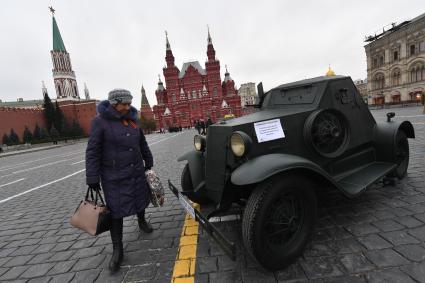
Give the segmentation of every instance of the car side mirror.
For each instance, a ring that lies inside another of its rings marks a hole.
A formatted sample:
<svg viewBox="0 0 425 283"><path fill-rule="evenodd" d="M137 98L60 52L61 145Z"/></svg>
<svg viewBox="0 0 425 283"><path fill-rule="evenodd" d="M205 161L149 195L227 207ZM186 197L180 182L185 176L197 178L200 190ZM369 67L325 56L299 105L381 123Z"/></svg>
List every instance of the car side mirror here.
<svg viewBox="0 0 425 283"><path fill-rule="evenodd" d="M386 114L387 116L387 122L390 122L391 120L395 115L395 113L394 112L390 112Z"/></svg>

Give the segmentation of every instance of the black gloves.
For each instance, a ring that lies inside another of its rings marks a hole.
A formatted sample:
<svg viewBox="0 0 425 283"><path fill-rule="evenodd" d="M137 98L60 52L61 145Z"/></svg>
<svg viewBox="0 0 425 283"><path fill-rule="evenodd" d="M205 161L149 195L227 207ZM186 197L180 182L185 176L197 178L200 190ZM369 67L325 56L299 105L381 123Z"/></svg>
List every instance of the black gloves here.
<svg viewBox="0 0 425 283"><path fill-rule="evenodd" d="M89 188L94 190L97 191L101 191L101 188L99 183L94 183L92 184L88 184L88 186Z"/></svg>

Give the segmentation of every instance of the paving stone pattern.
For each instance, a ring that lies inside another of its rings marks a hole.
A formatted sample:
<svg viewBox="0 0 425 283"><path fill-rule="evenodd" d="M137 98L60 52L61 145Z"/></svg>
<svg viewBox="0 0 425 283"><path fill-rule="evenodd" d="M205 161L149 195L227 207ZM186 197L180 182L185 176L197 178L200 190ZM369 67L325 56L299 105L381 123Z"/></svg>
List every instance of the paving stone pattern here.
<svg viewBox="0 0 425 283"><path fill-rule="evenodd" d="M150 282L170 282L185 215L174 195L166 190L166 204L160 208L149 207L146 212L148 220L156 230L151 234L139 233L136 217L127 217L124 222L124 235L125 257L122 269L117 274L111 275L107 269L112 250L110 239L108 232L96 237L88 235L70 226L69 219L83 196L85 175L82 173L75 176L0 204L0 282L131 282L135 281ZM84 162L74 165L70 164L84 159L85 143L40 152L0 158L0 185L25 177L24 181L0 188L0 200L70 174L84 168ZM168 178L179 185L181 171L184 165L175 161L181 153L188 151L193 147L193 131L188 131L178 135L174 133L151 135L147 136L148 142L153 144L151 148L155 159L155 168L161 176L162 181L165 185ZM66 161L35 169L31 168L62 160ZM23 169L32 169L19 174L12 173ZM36 162L23 163L28 161L42 159Z"/></svg>
<svg viewBox="0 0 425 283"><path fill-rule="evenodd" d="M393 186L374 185L358 199L348 200L337 193L327 192L320 196L320 214L314 237L303 256L285 270L272 273L263 269L246 254L241 244L239 221L225 222L217 224L225 233L238 244L238 261L232 262L202 230L198 239L195 282L425 282L425 198L424 173L425 139L424 135L425 117L406 118L414 122L417 138L410 141L411 161L407 177ZM170 282L172 275L185 215L175 197L167 191L165 207L159 208L147 208L147 215L155 230L152 234L144 234L138 231L136 217L127 217L124 223L124 237L125 257L123 266L117 274L111 275L107 268L112 250L108 232L94 238L70 226L69 219L82 197L84 189L84 172L74 176L12 199L0 205L0 282ZM54 149L0 158L0 186L25 177L23 181L0 188L0 200L58 179L84 168L84 162L72 165L84 158L85 144L77 144ZM187 131L177 135L173 134L149 135L148 139L155 158L155 167L165 185L168 178L178 185L184 164L176 161L179 155L192 149L194 131ZM392 109L399 116L421 114L421 109L416 107ZM380 120L385 119L385 110L377 110L372 113Z"/></svg>

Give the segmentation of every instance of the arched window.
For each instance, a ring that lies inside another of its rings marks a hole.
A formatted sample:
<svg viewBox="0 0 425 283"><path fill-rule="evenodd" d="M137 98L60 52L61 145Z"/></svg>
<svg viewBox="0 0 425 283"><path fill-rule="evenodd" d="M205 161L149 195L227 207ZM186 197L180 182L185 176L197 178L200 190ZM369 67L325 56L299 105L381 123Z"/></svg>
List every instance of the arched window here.
<svg viewBox="0 0 425 283"><path fill-rule="evenodd" d="M379 66L383 66L384 64L384 56L380 56L379 59Z"/></svg>
<svg viewBox="0 0 425 283"><path fill-rule="evenodd" d="M176 101L176 97L174 93L172 95L172 102L175 103Z"/></svg>
<svg viewBox="0 0 425 283"><path fill-rule="evenodd" d="M399 86L401 83L401 76L400 69L397 68L393 71L392 76L392 86Z"/></svg>
<svg viewBox="0 0 425 283"><path fill-rule="evenodd" d="M410 46L410 54L411 56L415 54L415 45L413 44L411 45Z"/></svg>
<svg viewBox="0 0 425 283"><path fill-rule="evenodd" d="M374 77L373 82L373 89L383 89L385 86L385 78L383 74L381 73L379 73Z"/></svg>
<svg viewBox="0 0 425 283"><path fill-rule="evenodd" d="M213 96L215 97L219 96L218 95L217 87L214 87L213 90Z"/></svg>
<svg viewBox="0 0 425 283"><path fill-rule="evenodd" d="M411 68L409 74L410 72L410 82L416 82L425 80L425 65L423 62L419 62L412 66Z"/></svg>
<svg viewBox="0 0 425 283"><path fill-rule="evenodd" d="M416 72L414 68L412 68L412 70L410 72L411 82L416 82Z"/></svg>
<svg viewBox="0 0 425 283"><path fill-rule="evenodd" d="M377 58L373 58L373 62L372 67L375 68L378 66L378 59Z"/></svg>

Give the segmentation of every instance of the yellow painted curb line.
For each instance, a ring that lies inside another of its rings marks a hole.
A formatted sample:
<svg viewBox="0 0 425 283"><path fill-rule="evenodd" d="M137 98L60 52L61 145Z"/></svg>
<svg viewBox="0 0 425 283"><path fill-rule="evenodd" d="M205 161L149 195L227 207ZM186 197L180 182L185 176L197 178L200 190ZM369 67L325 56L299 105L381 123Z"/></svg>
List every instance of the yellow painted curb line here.
<svg viewBox="0 0 425 283"><path fill-rule="evenodd" d="M182 231L179 244L179 248L177 254L172 276L171 283L194 283L195 268L196 262L196 255L198 235L199 227L199 223L192 218L189 214L186 214L185 220ZM200 204L193 203L194 209L200 210Z"/></svg>

